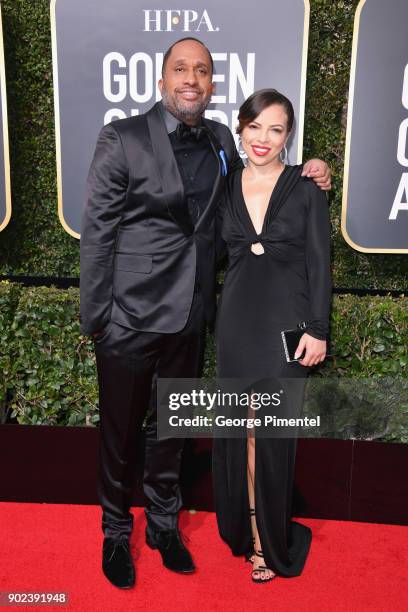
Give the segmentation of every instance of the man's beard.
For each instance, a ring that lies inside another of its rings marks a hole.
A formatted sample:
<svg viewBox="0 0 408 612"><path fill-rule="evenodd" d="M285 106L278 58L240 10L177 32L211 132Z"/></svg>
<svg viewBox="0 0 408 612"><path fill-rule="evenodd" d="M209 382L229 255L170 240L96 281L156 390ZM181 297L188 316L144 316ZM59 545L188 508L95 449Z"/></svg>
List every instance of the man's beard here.
<svg viewBox="0 0 408 612"><path fill-rule="evenodd" d="M202 100L197 102L193 105L191 105L187 108L183 107L177 100L178 99L170 96L164 89L162 92L162 102L165 108L181 121L192 120L198 120L203 114L211 98L211 94Z"/></svg>

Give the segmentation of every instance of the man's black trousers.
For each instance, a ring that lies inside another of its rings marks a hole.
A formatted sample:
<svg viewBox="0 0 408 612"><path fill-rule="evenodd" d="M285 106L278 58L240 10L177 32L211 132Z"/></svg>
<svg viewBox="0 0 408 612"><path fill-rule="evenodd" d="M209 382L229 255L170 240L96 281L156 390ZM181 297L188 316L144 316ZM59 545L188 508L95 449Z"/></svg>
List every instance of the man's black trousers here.
<svg viewBox="0 0 408 612"><path fill-rule="evenodd" d="M136 471L137 446L144 419L147 414L144 479L143 486L146 499L146 513L148 526L155 530L176 528L178 512L182 504L179 483L179 475L184 439L157 439L156 378L198 378L201 373L205 328L205 323L201 294L196 290L187 324L181 332L167 334L138 331L123 327L111 321L95 339L95 347L99 387L100 427L100 454L98 492L103 511L102 528L106 537L130 536L133 525L133 515L129 512Z"/></svg>

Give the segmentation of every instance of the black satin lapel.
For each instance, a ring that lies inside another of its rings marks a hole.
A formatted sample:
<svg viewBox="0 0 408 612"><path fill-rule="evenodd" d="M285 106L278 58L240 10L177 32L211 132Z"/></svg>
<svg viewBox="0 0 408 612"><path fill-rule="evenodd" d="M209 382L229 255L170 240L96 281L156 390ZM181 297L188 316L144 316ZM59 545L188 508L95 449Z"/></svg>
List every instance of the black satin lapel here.
<svg viewBox="0 0 408 612"><path fill-rule="evenodd" d="M279 178L272 195L272 199L270 205L267 215L265 226L265 230L267 230L269 226L276 216L287 199L293 189L296 185L300 178L303 167L300 165L296 166L286 166L282 174Z"/></svg>
<svg viewBox="0 0 408 612"><path fill-rule="evenodd" d="M146 115L154 156L157 162L163 190L169 213L173 219L177 222L186 236L190 236L194 232L194 227L191 221L185 197L184 188L170 141L158 104L156 104Z"/></svg>
<svg viewBox="0 0 408 612"><path fill-rule="evenodd" d="M203 120L204 125L206 125L208 132L208 136L211 146L216 157L218 162L217 173L216 177L215 177L213 189L208 203L203 213L199 219L196 225L196 229L200 227L204 220L209 214L214 205L217 201L219 195L224 181L221 180L222 175L221 170L221 158L219 152L223 149L214 133L211 129L207 121Z"/></svg>

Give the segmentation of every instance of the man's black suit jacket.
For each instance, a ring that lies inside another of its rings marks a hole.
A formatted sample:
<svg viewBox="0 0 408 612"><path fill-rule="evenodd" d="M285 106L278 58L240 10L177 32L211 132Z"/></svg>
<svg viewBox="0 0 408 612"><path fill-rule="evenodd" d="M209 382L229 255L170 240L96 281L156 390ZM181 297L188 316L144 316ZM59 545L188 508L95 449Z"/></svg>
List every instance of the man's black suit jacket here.
<svg viewBox="0 0 408 612"><path fill-rule="evenodd" d="M142 115L115 121L103 127L99 135L87 182L87 199L82 218L80 249L81 275L80 281L81 315L81 333L88 334L101 330L111 320L130 328L149 332L170 333L179 331L185 326L190 311L194 289L197 262L207 321L212 325L215 314L215 277L217 226L216 219L226 177L222 171L221 149L225 152L229 173L242 165L230 129L218 122L202 119L209 131L210 142L218 161L217 177L207 177L213 185L211 197L195 228L190 219L183 185L159 105L155 104L151 110Z"/></svg>

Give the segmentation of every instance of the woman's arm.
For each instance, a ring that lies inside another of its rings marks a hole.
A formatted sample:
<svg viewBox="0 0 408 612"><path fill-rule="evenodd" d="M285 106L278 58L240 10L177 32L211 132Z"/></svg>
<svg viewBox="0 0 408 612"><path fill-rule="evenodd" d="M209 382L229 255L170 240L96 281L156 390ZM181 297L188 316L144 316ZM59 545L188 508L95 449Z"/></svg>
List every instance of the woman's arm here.
<svg viewBox="0 0 408 612"><path fill-rule="evenodd" d="M310 309L308 324L305 333L302 337L296 353L301 354L306 349L305 357L298 362L306 366L315 365L324 359L326 351L326 341L328 336L332 286L330 264L330 218L326 195L312 181L308 180L309 200L307 226L306 249L306 265L309 289Z"/></svg>

